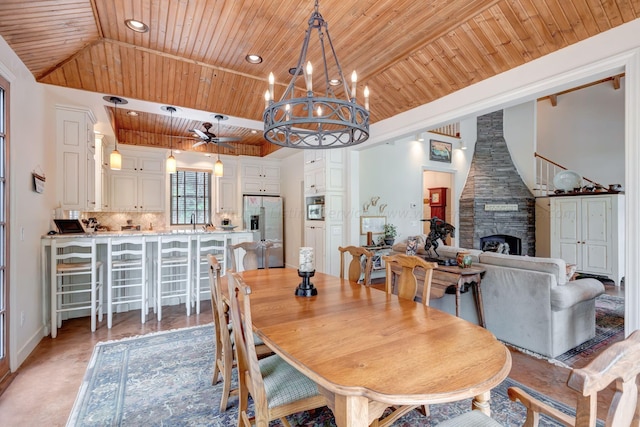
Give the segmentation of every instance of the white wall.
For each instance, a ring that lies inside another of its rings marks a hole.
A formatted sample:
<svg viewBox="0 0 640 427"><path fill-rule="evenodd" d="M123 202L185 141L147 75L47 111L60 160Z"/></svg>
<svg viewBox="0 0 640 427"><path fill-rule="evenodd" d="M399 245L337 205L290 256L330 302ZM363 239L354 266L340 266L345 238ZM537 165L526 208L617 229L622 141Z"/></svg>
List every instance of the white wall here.
<svg viewBox="0 0 640 427"><path fill-rule="evenodd" d="M542 155L587 178L606 186L616 183L624 185L625 175L624 153L625 85L625 78L621 78L621 89L615 90L611 82L603 83L558 96L558 105L554 108L548 100L537 102L538 127L537 151Z"/></svg>
<svg viewBox="0 0 640 427"><path fill-rule="evenodd" d="M529 189L533 189L535 185L535 159L533 155L535 151L536 134L535 111L536 103L532 101L504 109L504 136L513 162L520 176Z"/></svg>
<svg viewBox="0 0 640 427"><path fill-rule="evenodd" d="M9 129L10 155L9 185L10 191L10 280L9 284L10 300L10 369L14 372L40 341L43 335L42 312L43 295L41 291L40 264L40 236L49 230L50 213L54 203L56 183L55 144L55 113L52 99L48 98L45 86L36 83L33 76L0 36L0 72L10 83L10 114ZM35 169L45 173L46 181L44 193L34 193L31 173Z"/></svg>
<svg viewBox="0 0 640 427"><path fill-rule="evenodd" d="M406 239L409 235L422 234L424 224L419 220L423 218L423 170L453 173L457 195L461 190L467 174L475 142L475 135L465 136L463 132L468 131L469 127L461 127L461 134L471 146L466 150L461 150L456 139L427 133L424 142L418 142L409 138L399 139L390 143L373 146L359 152L359 175L360 189L359 206L360 214L365 214L362 210L363 205L375 196L381 197L376 207L370 207L367 215L383 215L387 217L387 222L395 224L398 228L397 240ZM429 160L429 138L453 143L452 163L437 162ZM457 216L458 204L457 198L453 198L451 207L453 216ZM387 204L385 211L380 213L378 208L383 204ZM365 243L365 236L360 236L360 242L351 243Z"/></svg>

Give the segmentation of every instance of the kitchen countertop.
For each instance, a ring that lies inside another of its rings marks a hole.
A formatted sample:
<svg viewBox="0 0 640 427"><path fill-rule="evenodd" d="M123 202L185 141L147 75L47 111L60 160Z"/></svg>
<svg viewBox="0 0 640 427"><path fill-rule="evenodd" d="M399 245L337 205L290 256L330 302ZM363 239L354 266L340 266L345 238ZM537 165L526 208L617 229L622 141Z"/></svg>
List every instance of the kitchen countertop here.
<svg viewBox="0 0 640 427"><path fill-rule="evenodd" d="M243 230L221 230L217 229L212 231L207 231L200 229L175 229L173 230L134 230L112 231L104 231L92 232L81 234L49 234L41 236L44 239L63 238L102 237L142 236L149 236L193 234L193 235L206 234L227 234L250 233L252 231Z"/></svg>

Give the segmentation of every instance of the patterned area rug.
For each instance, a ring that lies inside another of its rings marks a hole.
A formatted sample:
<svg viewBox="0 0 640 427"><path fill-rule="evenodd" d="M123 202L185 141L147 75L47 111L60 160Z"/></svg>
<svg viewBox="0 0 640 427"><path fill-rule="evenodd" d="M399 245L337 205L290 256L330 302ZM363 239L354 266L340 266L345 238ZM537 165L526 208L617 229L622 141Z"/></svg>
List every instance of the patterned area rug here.
<svg viewBox="0 0 640 427"><path fill-rule="evenodd" d="M231 398L227 412L219 413L219 398L221 391L221 383L212 387L211 382L214 350L212 325L208 325L153 334L96 345L83 382L68 421L67 426L234 426L237 421L237 398ZM491 403L492 417L505 426L521 426L525 416L524 407L507 399L507 387L518 386L566 413L574 413L571 409L511 380L507 379L493 391ZM397 421L393 426L435 426L440 422L470 409L470 399L460 402L430 406L431 416L425 417L414 411ZM289 418L292 425L322 427L335 426L331 411L325 408L317 411L300 413ZM557 426L561 425L544 418L540 426ZM270 426L281 426L280 421L273 421Z"/></svg>
<svg viewBox="0 0 640 427"><path fill-rule="evenodd" d="M596 300L596 335L595 337L559 356L555 359L571 367L583 367L596 355L604 348L616 342L624 339L624 297L605 295L599 296Z"/></svg>

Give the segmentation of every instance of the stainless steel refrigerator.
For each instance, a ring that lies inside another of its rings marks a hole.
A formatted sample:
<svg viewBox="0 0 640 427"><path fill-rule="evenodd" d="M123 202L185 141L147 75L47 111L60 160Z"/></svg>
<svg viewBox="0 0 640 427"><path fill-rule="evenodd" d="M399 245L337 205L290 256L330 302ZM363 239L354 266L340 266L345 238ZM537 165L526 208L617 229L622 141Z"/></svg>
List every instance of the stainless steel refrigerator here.
<svg viewBox="0 0 640 427"><path fill-rule="evenodd" d="M284 267L283 213L283 201L281 197L277 196L259 196L245 195L243 198L243 215L244 227L246 230L254 232L254 240L269 241L275 243L275 247L269 248L269 255L268 264L269 268L276 267ZM259 252L259 268L264 268L264 253Z"/></svg>

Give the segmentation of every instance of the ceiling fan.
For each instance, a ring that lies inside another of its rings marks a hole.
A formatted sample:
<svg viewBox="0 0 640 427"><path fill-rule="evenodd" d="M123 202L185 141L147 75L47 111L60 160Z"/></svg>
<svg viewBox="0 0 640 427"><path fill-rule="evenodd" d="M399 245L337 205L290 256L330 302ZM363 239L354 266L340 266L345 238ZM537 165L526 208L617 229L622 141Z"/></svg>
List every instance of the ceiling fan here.
<svg viewBox="0 0 640 427"><path fill-rule="evenodd" d="M210 143L225 147L231 149L235 149L235 147L229 144L226 144L226 142L234 141L238 141L242 138L236 137L220 137L220 120L228 120L228 117L218 114L213 117L217 120L217 134L212 133L208 130L214 125L208 122L203 123L204 131L197 129L190 129L189 132L195 133L200 140L192 146L195 147L205 144Z"/></svg>

